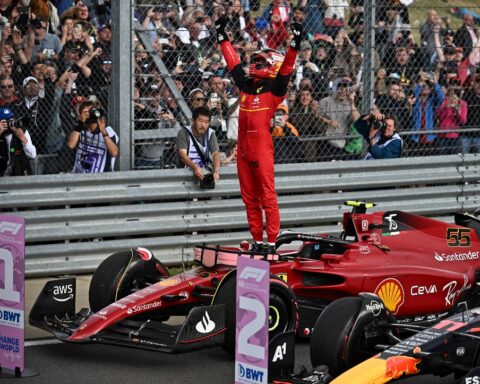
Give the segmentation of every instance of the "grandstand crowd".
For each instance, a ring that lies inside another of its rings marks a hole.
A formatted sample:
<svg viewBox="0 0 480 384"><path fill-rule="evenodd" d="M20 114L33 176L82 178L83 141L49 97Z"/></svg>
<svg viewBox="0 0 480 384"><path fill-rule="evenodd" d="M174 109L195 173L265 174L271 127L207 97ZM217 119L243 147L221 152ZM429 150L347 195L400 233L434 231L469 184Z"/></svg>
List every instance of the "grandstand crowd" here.
<svg viewBox="0 0 480 384"><path fill-rule="evenodd" d="M138 35L134 35L134 96L135 130L179 129L189 124L179 99L184 99L190 109L206 105L212 112L211 125L215 130L224 154L223 165L235 163L235 145L238 129L238 90L230 77L216 39L214 23L222 14L229 18L227 31L247 71L251 54L257 50L269 48L285 52L292 38L288 24L299 21L306 31L286 98L272 122L272 134L275 144L277 162L326 161L364 158L367 144L355 129L356 111L363 111L366 48L365 37L366 24L363 0L275 0L261 5L258 0L216 0L146 1L136 0L135 19L146 33L154 52L149 51ZM436 10L424 7L424 20L414 26L410 19L411 7L418 5L407 0L379 0L376 10L373 70L375 74L373 113L396 116L398 131L403 139L402 156L435 155L478 152L480 148L479 122L480 88L480 32L475 25L480 19L480 15L466 8L447 8L449 17L441 17ZM0 46L0 106L11 108L17 118L29 113L31 120L29 131L38 155L44 156L39 173L71 172L75 154L65 145L78 120L78 107L88 100L108 112L112 60L111 53L110 2L105 0L73 1L31 1L27 7L23 1L0 0L2 38ZM169 167L175 163L174 137L170 140L138 141L135 147L135 165L138 169ZM158 55L167 70L163 73L155 63L154 55ZM172 90L165 80L168 76L174 79L176 89ZM460 21L457 28L452 27L454 17Z"/></svg>

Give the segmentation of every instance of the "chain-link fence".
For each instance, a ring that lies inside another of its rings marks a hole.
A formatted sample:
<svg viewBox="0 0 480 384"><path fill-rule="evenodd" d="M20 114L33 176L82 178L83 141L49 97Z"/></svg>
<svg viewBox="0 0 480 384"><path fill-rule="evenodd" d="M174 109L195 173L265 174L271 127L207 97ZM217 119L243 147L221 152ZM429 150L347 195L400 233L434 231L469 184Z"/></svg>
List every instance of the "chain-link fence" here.
<svg viewBox="0 0 480 384"><path fill-rule="evenodd" d="M72 172L77 147L82 145L82 139L70 148L67 144L70 136L78 125L78 107L88 99L100 113L108 112L112 64L111 49L110 2L101 0L64 2L46 2L32 1L28 7L21 1L6 1L0 7L0 26L2 39L0 46L0 96L1 119L8 121L9 128L0 137L0 173L19 174L32 173L36 174ZM95 148L96 152L89 158L85 156L84 163L96 168L95 162L103 162L103 169L107 160L101 152L104 148L96 142L95 136L84 148ZM115 142L113 131L108 130ZM93 136L82 132L82 136ZM1 132L6 130L2 123ZM53 5L59 3L58 8Z"/></svg>
<svg viewBox="0 0 480 384"><path fill-rule="evenodd" d="M415 2L382 0L374 2L335 0L302 0L298 3L276 0L270 3L250 0L180 1L132 0L133 23L132 44L133 123L130 137L120 137L133 148L130 163L133 169L166 168L175 166L175 138L180 128L189 124L193 107L206 105L213 111L212 124L220 143L224 165L235 163L235 145L238 133L239 92L230 75L215 36L214 23L224 13L229 19L227 31L244 67L248 69L251 53L265 47L285 51L292 37L288 25L295 21L303 24L306 32L284 102L272 119L272 134L278 163L394 157L400 156L418 156L478 152L480 146L478 106L480 102L480 41L476 26L480 22L479 7L472 1L464 7L451 7L446 3ZM0 134L0 172L9 158L15 158L21 169L38 174L72 172L76 161L85 172L107 170L112 157L119 156L105 140L118 140L113 130L102 131L106 136L80 132L85 150L79 155L80 140L68 143L78 130L79 106L89 99L108 114L111 108L112 59L112 42L110 1L102 0L76 1L69 7L44 9L34 1L28 9L20 2L0 11L2 34L0 72L0 106L11 111L15 118L28 117L30 141L36 148L36 157L20 132L10 141ZM363 114L372 110L378 119L383 115L394 116L398 135L393 135L387 124L375 124L372 118L354 123ZM2 113L3 119L10 120L8 113ZM382 128L377 131L370 129L372 125Z"/></svg>
<svg viewBox="0 0 480 384"><path fill-rule="evenodd" d="M229 17L228 32L244 66L248 68L251 53L261 48L271 48L285 52L292 37L288 24L296 21L303 24L307 33L298 56L295 70L284 103L272 121L272 135L275 146L277 163L395 157L477 152L480 144L478 106L480 99L480 40L475 25L480 19L473 1L470 8L452 8L446 3L436 4L435 9L426 1L411 2L382 0L366 4L360 0L333 0L326 2L315 0L302 0L297 4L282 0L258 3L247 0L230 1L168 2L136 1L136 16L153 48L153 54L159 56L167 69L165 73L156 68L141 39L135 44L136 88L139 104L136 118L149 118L149 128L141 121L136 125L146 129L183 126L188 119L165 80L172 78L180 96L190 108L206 104L213 112L212 125L215 129L227 162L233 158L238 129L238 90L232 80L215 39L214 23L222 13ZM171 166L173 136L151 143L137 142L137 166ZM355 123L363 113L372 111L378 120L391 116L398 136L389 129L389 118L377 124L373 117ZM369 68L365 67L366 55L371 55L373 62ZM155 159L154 164L146 161L151 157Z"/></svg>

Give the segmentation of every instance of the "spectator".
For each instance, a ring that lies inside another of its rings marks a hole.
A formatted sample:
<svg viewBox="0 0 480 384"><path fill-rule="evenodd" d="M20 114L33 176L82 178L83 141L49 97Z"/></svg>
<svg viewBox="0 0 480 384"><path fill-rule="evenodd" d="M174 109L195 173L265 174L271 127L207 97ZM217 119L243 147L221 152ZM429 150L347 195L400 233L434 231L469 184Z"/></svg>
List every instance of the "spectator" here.
<svg viewBox="0 0 480 384"><path fill-rule="evenodd" d="M434 36L436 30L439 31L440 27L440 18L436 10L432 9L428 9L426 13L426 21L420 26L420 30L421 40L428 55L431 56L435 53L436 48L436 44Z"/></svg>
<svg viewBox="0 0 480 384"><path fill-rule="evenodd" d="M190 168L197 179L201 181L209 171L209 166L212 162L212 170L214 181L217 182L220 178L219 167L220 169L220 157L218 144L214 130L209 127L211 115L209 109L201 107L194 110L192 114L192 125L180 130L177 136L176 144L177 150L177 168Z"/></svg>
<svg viewBox="0 0 480 384"><path fill-rule="evenodd" d="M323 23L324 25L324 32L334 38L336 37L338 33L344 26L345 13L349 5L348 0L325 0L323 1L325 7Z"/></svg>
<svg viewBox="0 0 480 384"><path fill-rule="evenodd" d="M411 128L411 117L412 107L416 101L413 93L405 94L399 82L395 79L390 78L388 82L387 93L383 95L379 95L375 100L375 105L379 112L385 115L392 115L397 117L398 125L397 130L406 130Z"/></svg>
<svg viewBox="0 0 480 384"><path fill-rule="evenodd" d="M295 78L295 84L298 90L300 87L300 83L304 77L310 79L315 77L315 74L319 72L319 68L317 66L312 60L312 45L307 41L303 41L300 48L300 53L297 59L298 64L296 73Z"/></svg>
<svg viewBox="0 0 480 384"><path fill-rule="evenodd" d="M155 6L149 9L142 23L143 27L148 31L148 35L151 43L158 39L164 39L168 37L171 33L163 24L163 19L165 18L166 12L168 8L167 4L164 4L160 6Z"/></svg>
<svg viewBox="0 0 480 384"><path fill-rule="evenodd" d="M77 126L69 136L67 144L69 148L76 151L73 173L92 173L113 172L115 159L118 154L118 137L111 127L106 125L106 119L103 111L100 110L95 103L87 101L79 106L79 117Z"/></svg>
<svg viewBox="0 0 480 384"><path fill-rule="evenodd" d="M299 128L303 138L306 139L304 143L305 149L305 159L308 161L316 161L317 155L317 141L323 132L322 122L325 120L319 116L318 101L314 100L312 96L312 92L310 88L305 88L300 90L297 97L294 102L290 111L290 116ZM293 86L290 91L294 90Z"/></svg>
<svg viewBox="0 0 480 384"><path fill-rule="evenodd" d="M272 135L275 153L275 163L291 163L303 161L303 144L300 140L298 131L291 122L289 122L288 106L282 103L276 109L272 123Z"/></svg>
<svg viewBox="0 0 480 384"><path fill-rule="evenodd" d="M454 78L449 80L444 101L441 103L436 112L438 124L438 128L448 130L458 129L466 123L468 110L467 103L461 99L461 80L458 78ZM459 132L448 132L437 135L436 145L438 155L457 154L459 149Z"/></svg>
<svg viewBox="0 0 480 384"><path fill-rule="evenodd" d="M387 70L388 74L392 73L396 73L400 75L400 82L406 86L410 86L415 81L417 69L414 57L413 57L405 47L396 48L393 62L388 66Z"/></svg>
<svg viewBox="0 0 480 384"><path fill-rule="evenodd" d="M298 3L299 6L304 8L306 11L305 24L304 22L306 34L307 33L314 36L318 33L324 33L324 27L323 23L324 15L324 7L323 0L300 0Z"/></svg>
<svg viewBox="0 0 480 384"><path fill-rule="evenodd" d="M397 121L395 117L391 115L384 115L380 113L375 113L363 116L355 121L355 127L360 134L364 137L368 145L368 151L365 160L380 159L389 159L401 157L403 146L403 141L397 133Z"/></svg>
<svg viewBox="0 0 480 384"><path fill-rule="evenodd" d="M319 105L319 114L326 125L325 136L337 136L322 142L323 147L321 152L325 154L330 154L330 159L343 159L346 153L343 151L346 141L346 136L352 122L358 119L360 115L355 106L356 93L350 81L342 79L337 83L334 95L320 100Z"/></svg>
<svg viewBox="0 0 480 384"><path fill-rule="evenodd" d="M409 136L409 148L418 156L433 154L434 142L436 135L428 132L435 129L435 111L443 102L445 97L441 87L434 79L424 72L420 72L419 82L415 86L413 90L415 98L415 102L412 113L413 119L413 131L420 133Z"/></svg>
<svg viewBox="0 0 480 384"><path fill-rule="evenodd" d="M34 159L36 156L36 147L34 146L27 127L23 126L22 120L18 119L13 123L15 117L11 109L3 106L0 110L0 176L20 176L32 174L29 159Z"/></svg>
<svg viewBox="0 0 480 384"><path fill-rule="evenodd" d="M463 99L466 102L468 111L467 116L467 121L464 128L475 128L479 126L480 122L480 75L476 74L473 78L472 88L466 89ZM480 137L478 132L463 132L460 136L460 144L463 154L472 153L480 153Z"/></svg>
<svg viewBox="0 0 480 384"><path fill-rule="evenodd" d="M25 117L29 117L29 130L36 147L39 154L43 154L47 153L46 142L48 129L51 123L52 94L46 94L44 99L39 97L40 90L38 81L34 76L29 76L24 79L22 84L23 96L13 107L13 110L16 116Z"/></svg>
<svg viewBox="0 0 480 384"><path fill-rule="evenodd" d="M207 101L205 96L205 92L201 89L199 88L195 88L189 92L189 97L188 101L191 109L192 110L196 108L203 107L206 105Z"/></svg>
<svg viewBox="0 0 480 384"><path fill-rule="evenodd" d="M329 71L332 64L332 56L331 54L332 50L332 46L328 41L324 40L320 40L316 47L315 54L312 60L318 69L318 72L314 73L312 77L312 86L314 98L318 100L325 97L329 96Z"/></svg>
<svg viewBox="0 0 480 384"><path fill-rule="evenodd" d="M60 42L63 47L67 42L71 40L73 35L74 19L73 15L67 14L64 16L62 16L61 21L61 33Z"/></svg>
<svg viewBox="0 0 480 384"><path fill-rule="evenodd" d="M4 107L7 106L11 107L20 100L16 94L15 85L12 78L6 75L2 75L0 78L0 90L1 94L0 103L0 107Z"/></svg>
<svg viewBox="0 0 480 384"><path fill-rule="evenodd" d="M210 91L208 105L211 111L211 127L215 130L217 137L220 142L226 142L227 124L226 119L229 106L229 95L226 88L224 80L219 76L214 75L209 80L209 89Z"/></svg>
<svg viewBox="0 0 480 384"><path fill-rule="evenodd" d="M472 14L465 14L463 17L463 24L461 28L457 30L455 35L454 40L455 45L463 48L464 54L465 57L469 56L473 48L476 44L478 39L477 30L474 26L474 20Z"/></svg>
<svg viewBox="0 0 480 384"><path fill-rule="evenodd" d="M96 41L94 45L95 48L100 48L102 51L102 55L109 57L111 56L111 37L112 39L111 26L108 24L104 24L100 26L99 26L97 30L97 37Z"/></svg>
<svg viewBox="0 0 480 384"><path fill-rule="evenodd" d="M36 43L31 51L28 43L25 52L27 59L34 61L57 60L59 57L59 53L62 48L60 40L57 35L47 32L48 23L44 20L38 19L32 20L32 26L36 29L34 30L35 40L39 42Z"/></svg>

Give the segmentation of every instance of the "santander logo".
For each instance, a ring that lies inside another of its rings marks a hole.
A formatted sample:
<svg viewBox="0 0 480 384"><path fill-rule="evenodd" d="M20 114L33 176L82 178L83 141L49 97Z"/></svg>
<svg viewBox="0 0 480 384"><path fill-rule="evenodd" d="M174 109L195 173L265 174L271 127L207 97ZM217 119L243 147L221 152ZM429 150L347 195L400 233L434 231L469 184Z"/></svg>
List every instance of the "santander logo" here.
<svg viewBox="0 0 480 384"><path fill-rule="evenodd" d="M206 311L201 321L198 322L195 327L198 332L204 334L208 333L214 330L215 328L215 323L211 320L209 315L207 311Z"/></svg>

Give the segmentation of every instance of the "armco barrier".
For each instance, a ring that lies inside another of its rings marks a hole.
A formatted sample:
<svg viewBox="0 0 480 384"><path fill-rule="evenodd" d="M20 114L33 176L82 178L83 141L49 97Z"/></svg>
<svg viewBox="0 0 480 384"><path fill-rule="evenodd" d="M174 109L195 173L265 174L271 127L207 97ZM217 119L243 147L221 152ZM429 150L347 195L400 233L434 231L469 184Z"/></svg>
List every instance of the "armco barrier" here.
<svg viewBox="0 0 480 384"><path fill-rule="evenodd" d="M189 171L181 169L154 171L130 171L111 174L76 175L70 174L6 178L0 179L0 210L25 217L27 222L26 235L26 276L92 272L105 257L119 249L141 246L150 248L166 264L177 264L191 258L193 245L203 242L223 244L235 244L249 237L245 211L240 196L235 167L222 168L221 179L214 190L200 190ZM280 165L276 167L276 185L280 204L282 229L299 229L306 232L330 231L338 232L342 229L338 224L345 210L344 201L353 199L377 202L376 210L398 209L436 217L449 215L460 210L474 211L478 206L480 159L475 155L452 155L441 157L409 158L394 160L358 161Z"/></svg>

